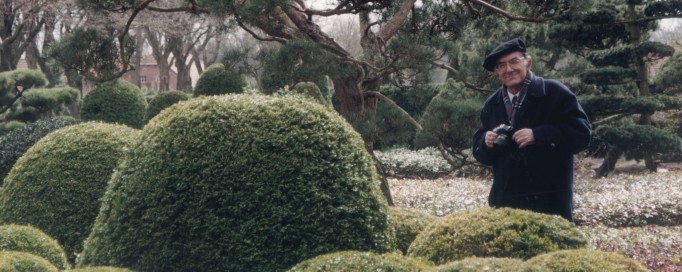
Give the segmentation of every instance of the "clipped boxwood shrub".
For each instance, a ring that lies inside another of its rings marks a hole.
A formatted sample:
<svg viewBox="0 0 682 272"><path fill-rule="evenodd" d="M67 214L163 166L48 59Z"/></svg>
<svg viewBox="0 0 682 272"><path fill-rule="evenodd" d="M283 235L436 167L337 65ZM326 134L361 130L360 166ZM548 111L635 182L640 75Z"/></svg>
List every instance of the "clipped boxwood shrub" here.
<svg viewBox="0 0 682 272"><path fill-rule="evenodd" d="M287 271L290 272L308 272L325 271L342 272L365 271L387 271L398 272L403 271L407 272L432 270L432 267L418 260L398 254L387 253L385 254L378 254L370 252L350 251L342 251L323 255L301 262Z"/></svg>
<svg viewBox="0 0 682 272"><path fill-rule="evenodd" d="M149 103L146 114L147 121L156 116L160 111L178 102L190 99L190 95L184 92L180 91L169 91L158 93Z"/></svg>
<svg viewBox="0 0 682 272"><path fill-rule="evenodd" d="M394 229L398 249L404 254L406 253L410 245L419 233L430 224L438 220L438 217L413 209L393 206L389 208L390 220L391 225Z"/></svg>
<svg viewBox="0 0 682 272"><path fill-rule="evenodd" d="M88 121L95 120L111 123L125 124L134 128L140 128L144 125L147 103L141 90L136 86L124 80L119 80L102 83L97 85L85 96L81 110L81 119Z"/></svg>
<svg viewBox="0 0 682 272"><path fill-rule="evenodd" d="M340 116L321 105L298 98L255 95L225 95L204 97L181 102L160 113L143 128L139 142L112 178L92 233L86 241L80 265L109 265L143 271L277 271L288 268L301 261L321 254L343 250L384 251L392 246L386 203L381 194L375 169L359 135Z"/></svg>
<svg viewBox="0 0 682 272"><path fill-rule="evenodd" d="M437 267L436 272L478 272L482 271L491 272L513 272L519 271L519 267L522 267L524 264L523 260L510 258L488 258L471 257L448 263Z"/></svg>
<svg viewBox="0 0 682 272"><path fill-rule="evenodd" d="M31 225L40 229L58 241L63 247L72 262L82 248L82 243L89 233L92 227L100 206L100 199L103 195L112 172L124 154L124 150L133 140L137 130L121 125L90 122L65 127L55 131L42 138L19 159L6 177L4 186L0 194L0 224L10 224Z"/></svg>
<svg viewBox="0 0 682 272"><path fill-rule="evenodd" d="M2 251L0 254L0 272L55 272L60 271L48 261L41 257L30 254L29 253L13 251Z"/></svg>
<svg viewBox="0 0 682 272"><path fill-rule="evenodd" d="M237 71L230 68L226 68L223 64L217 63L208 67L201 75L197 82L192 96L197 97L203 95L208 96L212 95L229 94L242 93L247 84L243 76Z"/></svg>
<svg viewBox="0 0 682 272"><path fill-rule="evenodd" d="M69 117L58 117L48 120L41 120L16 130L14 130L5 135L0 136L0 179L4 179L7 175L14 164L33 144L49 133L59 128L77 123L76 119Z"/></svg>
<svg viewBox="0 0 682 272"><path fill-rule="evenodd" d="M523 210L506 208L498 209L485 208L483 209L464 211L447 216L437 223L431 225L419 234L408 250L408 256L424 258L438 264L442 264L472 256L481 257L506 257L527 259L536 255L557 250L583 248L587 245L587 241L583 234L570 222L558 216L542 214Z"/></svg>
<svg viewBox="0 0 682 272"><path fill-rule="evenodd" d="M68 269L69 265L64 251L57 241L40 230L30 226L12 225L2 225L0 228L0 251L15 251L29 253L46 259L56 267L62 270Z"/></svg>
<svg viewBox="0 0 682 272"><path fill-rule="evenodd" d="M616 253L584 249L577 250L564 250L540 255L526 261L524 272L567 272L571 271L592 272L644 272L648 270L638 262Z"/></svg>

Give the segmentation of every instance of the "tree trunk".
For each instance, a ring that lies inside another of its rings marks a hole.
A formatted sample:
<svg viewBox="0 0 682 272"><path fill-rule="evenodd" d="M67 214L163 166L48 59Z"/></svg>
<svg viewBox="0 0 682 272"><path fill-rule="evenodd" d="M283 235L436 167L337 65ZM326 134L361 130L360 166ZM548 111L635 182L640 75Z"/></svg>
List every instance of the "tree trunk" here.
<svg viewBox="0 0 682 272"><path fill-rule="evenodd" d="M615 167L616 163L620 157L623 153L623 151L618 148L614 147L607 152L607 153L602 163L599 168L596 169L596 177L604 177L609 176L607 175L615 169Z"/></svg>
<svg viewBox="0 0 682 272"><path fill-rule="evenodd" d="M173 43L172 52L175 58L175 66L177 71L177 75L176 90L187 92L192 92L192 85L191 78L189 73L190 71L187 65L187 60L188 54L185 53L185 43L183 37L174 37L171 39Z"/></svg>

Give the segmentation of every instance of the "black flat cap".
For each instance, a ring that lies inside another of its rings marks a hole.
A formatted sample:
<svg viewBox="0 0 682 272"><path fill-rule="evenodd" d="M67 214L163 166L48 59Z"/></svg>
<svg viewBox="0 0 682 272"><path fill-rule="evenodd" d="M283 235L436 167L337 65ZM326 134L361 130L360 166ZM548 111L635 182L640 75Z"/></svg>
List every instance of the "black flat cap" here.
<svg viewBox="0 0 682 272"><path fill-rule="evenodd" d="M486 70L490 71L494 71L494 68L499 58L509 53L518 51L525 53L526 51L526 47L523 41L518 38L513 39L508 41L498 46L490 53L486 57L484 61L483 66Z"/></svg>

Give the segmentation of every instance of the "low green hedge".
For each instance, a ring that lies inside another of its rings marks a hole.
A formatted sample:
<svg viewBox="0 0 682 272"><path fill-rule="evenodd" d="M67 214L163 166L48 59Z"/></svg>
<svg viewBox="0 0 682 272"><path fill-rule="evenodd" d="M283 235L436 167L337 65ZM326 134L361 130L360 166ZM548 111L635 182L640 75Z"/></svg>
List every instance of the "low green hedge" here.
<svg viewBox="0 0 682 272"><path fill-rule="evenodd" d="M0 272L58 272L59 270L48 261L38 256L23 252L11 251L2 251L0 254Z"/></svg>
<svg viewBox="0 0 682 272"><path fill-rule="evenodd" d="M488 258L471 257L448 263L437 267L436 272L478 272L482 271L489 272L517 272L524 264L524 260L509 258Z"/></svg>
<svg viewBox="0 0 682 272"><path fill-rule="evenodd" d="M644 272L649 271L640 263L616 253L584 249L578 250L564 250L540 255L530 259L525 264L525 268L521 271L528 272L571 272L575 271L588 272Z"/></svg>
<svg viewBox="0 0 682 272"><path fill-rule="evenodd" d="M109 267L102 266L98 266L96 267L86 267L70 270L67 271L70 272L134 272L131 270L123 268Z"/></svg>
<svg viewBox="0 0 682 272"><path fill-rule="evenodd" d="M439 218L433 215L427 214L418 210L401 207L390 207L389 210L391 226L394 228L397 246L400 251L405 254L410 245L419 233L425 229L428 225L433 223L439 219Z"/></svg>
<svg viewBox="0 0 682 272"><path fill-rule="evenodd" d="M30 226L10 225L2 225L0 228L0 251L15 251L29 253L44 258L61 270L68 269L69 265L64 251L57 241L40 230Z"/></svg>
<svg viewBox="0 0 682 272"><path fill-rule="evenodd" d="M364 148L363 140L342 117L321 105L299 98L252 95L226 95L222 96L207 96L178 103L163 111L148 123L142 131L139 141L113 176L91 235L86 240L80 265L107 265L143 271L276 271L288 268L301 261L318 255L343 250L386 251L393 247L385 200L379 188L379 181L370 156Z"/></svg>
<svg viewBox="0 0 682 272"><path fill-rule="evenodd" d="M536 255L563 249L585 248L587 244L586 238L573 224L561 217L508 208L497 209L485 208L484 209L464 211L446 216L436 224L432 224L423 231L417 237L408 250L408 256L423 258L438 264L442 264L472 256L481 257L506 257L527 259Z"/></svg>
<svg viewBox="0 0 682 272"><path fill-rule="evenodd" d="M48 134L27 151L16 163L6 178L0 196L0 224L10 224L31 225L40 229L58 241L63 247L70 261L75 260L75 255L81 251L83 241L91 230L100 206L100 200L103 195L112 172L123 156L126 148L131 145L137 131L126 126L91 122L64 127Z"/></svg>
<svg viewBox="0 0 682 272"><path fill-rule="evenodd" d="M289 269L288 272L312 272L319 271L342 272L367 271L386 271L399 272L403 271L407 272L432 270L431 266L419 260L402 255L389 253L383 254L378 254L370 252L350 251L344 251L322 255L302 262Z"/></svg>

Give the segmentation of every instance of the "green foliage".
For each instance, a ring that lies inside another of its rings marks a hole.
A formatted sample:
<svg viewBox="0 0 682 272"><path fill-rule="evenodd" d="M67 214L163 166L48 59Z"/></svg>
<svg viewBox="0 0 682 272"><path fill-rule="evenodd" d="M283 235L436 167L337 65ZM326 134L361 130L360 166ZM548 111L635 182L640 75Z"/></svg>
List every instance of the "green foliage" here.
<svg viewBox="0 0 682 272"><path fill-rule="evenodd" d="M631 82L636 75L636 71L632 69L614 66L607 66L605 67L595 68L591 70L588 70L580 74L579 76L582 81L586 83L600 85L616 85Z"/></svg>
<svg viewBox="0 0 682 272"><path fill-rule="evenodd" d="M664 91L664 93L672 94L676 94L682 92L682 52L675 53L675 54L665 62L664 62L659 71L655 76L653 80L658 87Z"/></svg>
<svg viewBox="0 0 682 272"><path fill-rule="evenodd" d="M682 98L664 95L659 95L643 97L615 96L606 95L602 96L579 96L580 103L592 121L600 117L604 117L615 114L651 114L657 111L662 111L676 109L682 107Z"/></svg>
<svg viewBox="0 0 682 272"><path fill-rule="evenodd" d="M147 103L141 91L137 86L122 80L117 80L98 84L85 96L81 110L81 118L84 120L94 120L128 125L134 128L140 128L144 125Z"/></svg>
<svg viewBox="0 0 682 272"><path fill-rule="evenodd" d="M682 153L682 139L675 134L674 132L648 125L627 124L619 126L603 126L596 129L595 134L610 146L614 146L624 150L628 157L638 159L642 159L646 153L661 155L661 154L676 155Z"/></svg>
<svg viewBox="0 0 682 272"><path fill-rule="evenodd" d="M6 177L0 196L0 223L30 225L37 227L59 241L72 261L82 248L82 242L87 236L91 229L100 206L100 199L103 195L112 171L124 154L125 148L132 143L137 131L125 126L90 122L64 127L49 134L41 139L20 158Z"/></svg>
<svg viewBox="0 0 682 272"><path fill-rule="evenodd" d="M134 271L128 269L122 268L110 267L99 266L95 267L84 267L76 269L68 270L68 272L132 272Z"/></svg>
<svg viewBox="0 0 682 272"><path fill-rule="evenodd" d="M60 271L48 261L43 258L27 253L23 252L9 251L2 251L0 254L0 272L55 272Z"/></svg>
<svg viewBox="0 0 682 272"><path fill-rule="evenodd" d="M0 123L0 135L4 135L12 131L25 127L27 125L23 122L17 121L11 121L7 122L4 122Z"/></svg>
<svg viewBox="0 0 682 272"><path fill-rule="evenodd" d="M341 272L366 271L387 271L400 272L425 271L430 269L430 266L418 260L398 254L387 253L382 255L370 252L350 251L342 251L319 256L302 262L287 270L289 272L313 272L318 271Z"/></svg>
<svg viewBox="0 0 682 272"><path fill-rule="evenodd" d="M531 272L567 272L571 271L594 272L642 272L649 271L638 262L616 253L584 249L578 249L576 250L564 250L540 255L530 259L526 262L524 271Z"/></svg>
<svg viewBox="0 0 682 272"><path fill-rule="evenodd" d="M237 71L230 68L226 68L223 64L218 63L210 66L203 72L197 82L192 96L197 97L203 95L215 95L235 93L243 93L244 89L247 85L245 78Z"/></svg>
<svg viewBox="0 0 682 272"><path fill-rule="evenodd" d="M59 128L77 123L75 119L68 117L59 117L47 120L41 120L21 128L12 131L0 137L0 179L4 179L16 161L36 142L49 133Z"/></svg>
<svg viewBox="0 0 682 272"><path fill-rule="evenodd" d="M657 42L647 41L636 45L631 45L612 48L601 50L594 50L589 52L586 57L590 62L597 66L607 66L612 65L627 68L635 57L641 56L654 55L658 57L669 57L674 53L674 49L670 46Z"/></svg>
<svg viewBox="0 0 682 272"><path fill-rule="evenodd" d="M169 91L165 92L160 92L149 101L149 105L146 112L146 117L148 121L154 117L164 109L172 105L181 101L187 100L191 97L187 93L180 91Z"/></svg>
<svg viewBox="0 0 682 272"><path fill-rule="evenodd" d="M299 82L313 82L319 87L323 97L329 97L330 95L326 76L334 73L338 75L353 73L353 71L347 71L336 63L336 57L319 46L308 41L300 40L292 40L282 47L275 53L267 57L263 70L262 77L263 86L265 94L270 94L286 86L293 86Z"/></svg>
<svg viewBox="0 0 682 272"><path fill-rule="evenodd" d="M163 111L146 125L139 141L113 176L92 233L85 243L80 265L110 265L145 271L276 271L288 268L301 261L321 254L343 250L366 250L385 251L393 246L386 205L379 187L379 181L370 156L365 149L361 138L342 118L321 105L298 98L241 94L204 97L178 103Z"/></svg>
<svg viewBox="0 0 682 272"><path fill-rule="evenodd" d="M302 95L311 99L323 105L331 106L331 101L323 96L319 87L315 83L311 82L300 82L295 84L291 90L291 92L297 94Z"/></svg>
<svg viewBox="0 0 682 272"><path fill-rule="evenodd" d="M0 72L0 106L5 106L12 102L17 94L16 92L44 86L48 83L47 79L44 74L36 70L13 70L13 71Z"/></svg>
<svg viewBox="0 0 682 272"><path fill-rule="evenodd" d="M405 254L410 245L419 233L430 224L438 220L438 217L417 210L400 207L390 207L389 212L391 220L390 221L391 225L394 229L398 248L403 254Z"/></svg>
<svg viewBox="0 0 682 272"><path fill-rule="evenodd" d="M64 113L68 113L66 107L78 101L80 95L78 90L70 87L64 87L62 88L36 89L31 89L25 92L22 96L7 114L5 118L8 120L16 120L24 122L32 122L54 111Z"/></svg>
<svg viewBox="0 0 682 272"><path fill-rule="evenodd" d="M134 42L127 36L122 46L117 39L118 33L113 30L100 30L79 28L75 30L70 34L51 44L48 50L47 55L54 60L67 71L71 70L76 71L88 79L94 81L101 81L110 79L121 71L121 59L129 61L135 49ZM126 55L121 57L121 48L125 51Z"/></svg>
<svg viewBox="0 0 682 272"><path fill-rule="evenodd" d="M429 146L434 146L442 142L446 147L456 149L465 149L471 147L471 136L480 125L479 119L480 111L483 105L482 101L474 98L469 98L466 94L467 90L462 84L442 91L431 101L420 121L423 128L422 131L417 132L415 139L415 147L422 148Z"/></svg>
<svg viewBox="0 0 682 272"><path fill-rule="evenodd" d="M0 251L13 251L29 253L44 258L60 269L64 270L70 268L64 251L57 241L40 230L30 226L10 225L2 225L0 228Z"/></svg>
<svg viewBox="0 0 682 272"><path fill-rule="evenodd" d="M393 106L380 101L377 106L376 117L378 128L378 134L379 138L376 144L375 148L380 149L386 149L395 146L413 146L413 142L416 131L415 126L407 121L405 116L397 109ZM426 108L434 96L449 85L434 85L418 85L400 88L396 87L382 87L381 93L393 101L404 110L413 118L417 120L422 116Z"/></svg>
<svg viewBox="0 0 682 272"><path fill-rule="evenodd" d="M419 234L408 250L408 255L429 260L437 264L442 264L472 256L481 257L506 257L527 259L539 254L564 249L584 248L587 244L585 237L575 226L561 217L508 208L496 209L487 208L456 213L445 217L436 224L432 224Z"/></svg>
<svg viewBox="0 0 682 272"><path fill-rule="evenodd" d="M644 11L644 15L653 17L658 16L678 16L682 15L682 3L678 1L646 1L648 2Z"/></svg>
<svg viewBox="0 0 682 272"><path fill-rule="evenodd" d="M448 263L435 268L437 272L478 272L482 271L491 272L505 272L518 271L519 267L523 266L523 260L510 258L488 258L471 257Z"/></svg>

